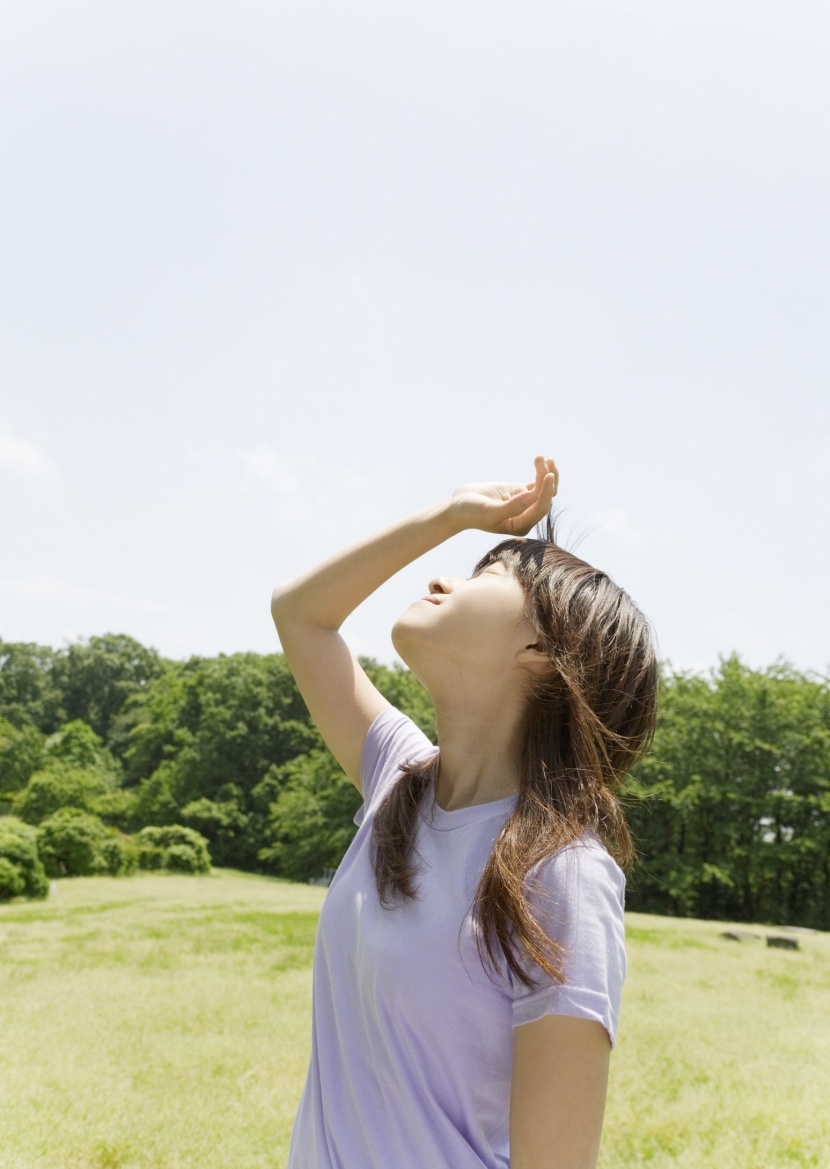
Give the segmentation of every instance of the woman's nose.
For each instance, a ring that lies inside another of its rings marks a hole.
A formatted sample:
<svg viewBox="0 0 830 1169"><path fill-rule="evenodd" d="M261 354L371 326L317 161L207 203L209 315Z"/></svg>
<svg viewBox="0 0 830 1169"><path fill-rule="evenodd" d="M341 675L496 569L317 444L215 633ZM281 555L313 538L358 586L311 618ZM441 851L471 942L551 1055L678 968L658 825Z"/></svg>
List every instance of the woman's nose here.
<svg viewBox="0 0 830 1169"><path fill-rule="evenodd" d="M441 576L433 578L429 581L428 587L430 594L436 593L443 594L452 592L453 586L453 578Z"/></svg>

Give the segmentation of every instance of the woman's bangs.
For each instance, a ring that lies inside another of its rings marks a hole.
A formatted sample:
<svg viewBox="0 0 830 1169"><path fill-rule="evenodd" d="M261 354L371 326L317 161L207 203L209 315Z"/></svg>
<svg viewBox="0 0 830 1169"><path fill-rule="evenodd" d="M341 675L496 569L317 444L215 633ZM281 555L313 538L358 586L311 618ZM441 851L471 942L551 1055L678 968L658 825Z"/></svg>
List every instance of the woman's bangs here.
<svg viewBox="0 0 830 1169"><path fill-rule="evenodd" d="M544 566L548 553L554 551L556 546L542 540L513 538L502 542L485 555L474 568L473 575L478 575L493 563L500 563L514 572L525 588L529 588L538 577Z"/></svg>

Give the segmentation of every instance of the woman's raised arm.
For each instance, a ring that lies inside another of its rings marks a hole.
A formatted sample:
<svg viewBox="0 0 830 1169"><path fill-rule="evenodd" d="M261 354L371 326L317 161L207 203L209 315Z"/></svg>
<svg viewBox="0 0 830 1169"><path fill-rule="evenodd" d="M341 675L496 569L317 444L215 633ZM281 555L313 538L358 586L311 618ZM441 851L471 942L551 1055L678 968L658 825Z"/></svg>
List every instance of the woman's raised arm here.
<svg viewBox="0 0 830 1169"><path fill-rule="evenodd" d="M399 570L455 534L472 527L508 535L523 535L548 512L558 481L554 464L540 456L535 460L536 478L530 483L501 483L469 484L456 490L449 498L328 559L310 572L273 590L270 607L282 647L312 717L329 748L352 781L359 787L360 755L369 726L388 704L370 681L338 633L343 622L356 607Z"/></svg>

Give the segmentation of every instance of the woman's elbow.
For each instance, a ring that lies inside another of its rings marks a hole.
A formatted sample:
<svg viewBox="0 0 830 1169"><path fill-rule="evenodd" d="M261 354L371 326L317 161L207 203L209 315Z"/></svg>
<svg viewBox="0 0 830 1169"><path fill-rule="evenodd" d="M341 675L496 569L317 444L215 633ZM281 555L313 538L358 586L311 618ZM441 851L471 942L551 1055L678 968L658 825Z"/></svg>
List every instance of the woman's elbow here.
<svg viewBox="0 0 830 1169"><path fill-rule="evenodd" d="M285 583L274 588L271 595L270 609L272 618L277 627L290 615L293 591L291 583Z"/></svg>

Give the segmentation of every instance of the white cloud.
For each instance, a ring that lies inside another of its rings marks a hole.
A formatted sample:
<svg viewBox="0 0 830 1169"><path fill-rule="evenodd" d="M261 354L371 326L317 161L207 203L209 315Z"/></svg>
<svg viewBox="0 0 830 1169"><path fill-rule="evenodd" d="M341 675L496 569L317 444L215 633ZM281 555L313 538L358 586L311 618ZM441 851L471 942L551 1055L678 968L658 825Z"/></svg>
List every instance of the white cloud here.
<svg viewBox="0 0 830 1169"><path fill-rule="evenodd" d="M92 599L140 612L159 614L171 612L170 606L162 602L139 598L116 592L88 587L59 576L44 574L35 574L18 577L0 577L0 596L12 599L52 605L66 605L81 599Z"/></svg>
<svg viewBox="0 0 830 1169"><path fill-rule="evenodd" d="M33 443L18 437L9 427L5 426L0 429L0 469L29 480L58 481L61 477L59 469L53 461Z"/></svg>

